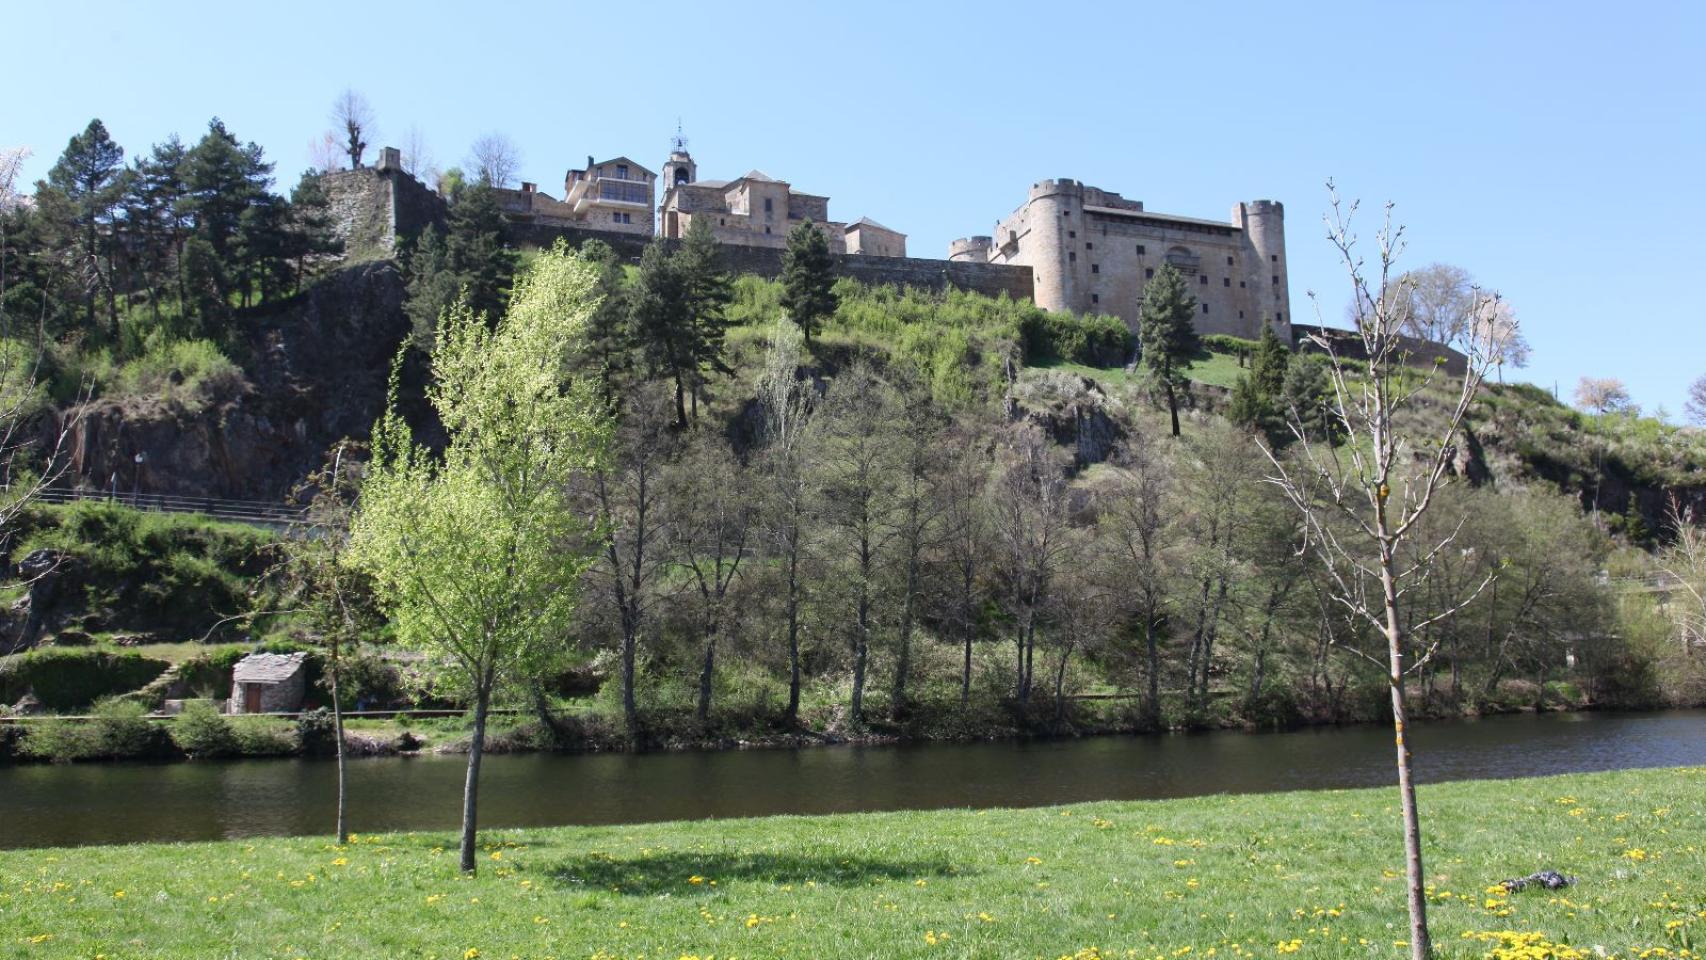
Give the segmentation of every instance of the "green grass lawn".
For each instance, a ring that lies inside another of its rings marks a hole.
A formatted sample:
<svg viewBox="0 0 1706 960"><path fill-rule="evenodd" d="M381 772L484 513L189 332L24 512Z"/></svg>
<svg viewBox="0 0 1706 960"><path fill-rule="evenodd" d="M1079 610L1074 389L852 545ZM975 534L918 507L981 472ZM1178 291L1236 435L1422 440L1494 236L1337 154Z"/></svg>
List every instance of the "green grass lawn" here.
<svg viewBox="0 0 1706 960"><path fill-rule="evenodd" d="M1192 362L1187 371L1187 376L1194 382L1231 389L1246 370L1235 355L1205 351ZM1110 389L1138 383L1142 374L1128 372L1122 367L1104 368L1046 358L1029 365L1039 368L1068 371L1094 380Z"/></svg>
<svg viewBox="0 0 1706 960"><path fill-rule="evenodd" d="M478 879L459 878L451 838L444 835L365 836L341 849L323 838L0 852L0 957L173 957L702 958L900 957L937 958L1402 957L1406 929L1395 789L1083 804L1041 809L851 815L489 833ZM1435 785L1422 790L1433 928L1442 956L1524 958L1687 957L1706 928L1706 768ZM1495 893L1496 881L1545 867L1580 876L1580 885L1561 892Z"/></svg>

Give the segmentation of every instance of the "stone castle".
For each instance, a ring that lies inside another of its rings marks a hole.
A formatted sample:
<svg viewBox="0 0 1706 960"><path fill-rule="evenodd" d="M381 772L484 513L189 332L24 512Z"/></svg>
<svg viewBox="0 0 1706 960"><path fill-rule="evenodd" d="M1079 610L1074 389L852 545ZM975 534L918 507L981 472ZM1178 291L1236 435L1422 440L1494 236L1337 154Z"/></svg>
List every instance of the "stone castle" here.
<svg viewBox="0 0 1706 960"><path fill-rule="evenodd" d="M1065 178L1033 183L1027 201L995 227L993 235L957 239L950 244L949 260L1024 265L1032 268L1035 303L1044 309L1116 315L1135 330L1145 284L1164 263L1183 274L1198 303L1197 329L1202 333L1256 338L1270 324L1285 342L1291 338L1283 205L1265 199L1235 205L1230 223L1146 211L1142 203Z"/></svg>
<svg viewBox="0 0 1706 960"><path fill-rule="evenodd" d="M778 276L788 231L807 221L824 233L841 273L864 282L966 290L1031 299L1042 309L1114 315L1135 330L1145 285L1165 263L1185 276L1198 304L1198 331L1254 338L1269 326L1287 342L1293 341L1282 205L1269 199L1238 203L1227 222L1148 212L1141 202L1067 178L1033 183L1025 203L994 227L994 233L953 240L946 260L907 257L906 236L867 217L848 224L830 218L828 197L795 191L790 183L755 170L733 180L700 180L695 162L678 136L660 175L623 155L567 172L561 201L530 183L497 192L515 243L543 245L561 236L574 241L596 237L630 258L655 237L677 242L696 219L706 221L735 270ZM390 246L396 238L442 218L444 200L402 171L396 149L385 148L376 167L331 174L328 190L345 236Z"/></svg>

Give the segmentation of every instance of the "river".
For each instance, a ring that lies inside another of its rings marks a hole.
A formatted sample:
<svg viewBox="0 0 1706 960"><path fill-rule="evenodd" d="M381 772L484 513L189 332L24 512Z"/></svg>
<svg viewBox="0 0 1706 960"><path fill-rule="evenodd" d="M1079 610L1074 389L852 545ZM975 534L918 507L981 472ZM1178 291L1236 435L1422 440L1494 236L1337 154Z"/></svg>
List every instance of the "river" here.
<svg viewBox="0 0 1706 960"><path fill-rule="evenodd" d="M513 827L949 807L1025 806L1113 799L1167 798L1217 793L1376 786L1394 782L1391 729L1369 725L1272 733L1219 732L1041 741L657 754L487 756L479 805L482 827ZM229 838L331 832L336 766L327 760L251 760L227 762L0 767L0 848ZM1412 734L1421 781L1516 777L1643 767L1706 765L1706 709L1638 714L1583 713L1510 716L1417 725ZM465 758L431 756L357 759L350 764L350 823L357 832L450 829L458 823Z"/></svg>

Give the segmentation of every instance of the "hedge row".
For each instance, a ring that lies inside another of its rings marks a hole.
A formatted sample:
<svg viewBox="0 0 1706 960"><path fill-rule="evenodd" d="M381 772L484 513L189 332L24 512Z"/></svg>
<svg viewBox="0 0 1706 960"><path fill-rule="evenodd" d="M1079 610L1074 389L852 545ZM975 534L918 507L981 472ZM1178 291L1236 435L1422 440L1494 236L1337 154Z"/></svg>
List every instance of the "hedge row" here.
<svg viewBox="0 0 1706 960"><path fill-rule="evenodd" d="M0 664L0 703L14 704L30 692L49 710L62 713L84 709L102 698L137 690L157 678L170 667L170 663L131 652L114 652L75 648L46 648L27 653Z"/></svg>

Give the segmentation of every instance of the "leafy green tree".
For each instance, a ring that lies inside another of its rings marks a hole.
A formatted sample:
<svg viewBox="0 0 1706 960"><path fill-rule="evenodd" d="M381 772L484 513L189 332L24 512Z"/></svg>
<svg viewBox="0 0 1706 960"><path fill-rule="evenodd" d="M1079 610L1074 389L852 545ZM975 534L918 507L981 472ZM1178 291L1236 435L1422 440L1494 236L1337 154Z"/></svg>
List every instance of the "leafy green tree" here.
<svg viewBox="0 0 1706 960"><path fill-rule="evenodd" d="M1180 435L1178 410L1179 394L1188 389L1189 380L1186 372L1191 356L1197 352L1198 340L1193 324L1197 301L1189 292L1182 277L1171 264L1163 264L1145 286L1144 297L1140 310L1139 337L1142 364L1152 383L1164 393L1171 419L1171 431L1174 438Z"/></svg>
<svg viewBox="0 0 1706 960"><path fill-rule="evenodd" d="M790 230L783 258L782 282L783 286L782 306L803 331L808 344L813 332L823 320L833 315L838 305L838 299L834 291L834 265L827 240L822 231L809 219Z"/></svg>
<svg viewBox="0 0 1706 960"><path fill-rule="evenodd" d="M491 700L501 680L518 678L561 642L577 602L576 583L591 561L592 530L566 497L573 480L598 468L605 454L610 426L591 382L568 380L569 349L592 310L596 271L560 243L519 277L509 310L494 328L465 301L446 314L435 343L430 398L448 436L439 456L415 443L397 408L396 395L374 430L374 454L352 525L346 561L369 575L398 642L444 662L473 706L473 729L463 806L461 869L476 871L477 787Z"/></svg>
<svg viewBox="0 0 1706 960"><path fill-rule="evenodd" d="M72 274L80 278L84 297L85 318L91 333L97 329L96 312L97 295L104 291L111 297L114 283L111 260L111 230L124 186L124 149L112 140L100 119L93 119L83 132L73 137L38 190L38 202L48 221L57 227ZM109 340L116 335L116 309L109 300Z"/></svg>

